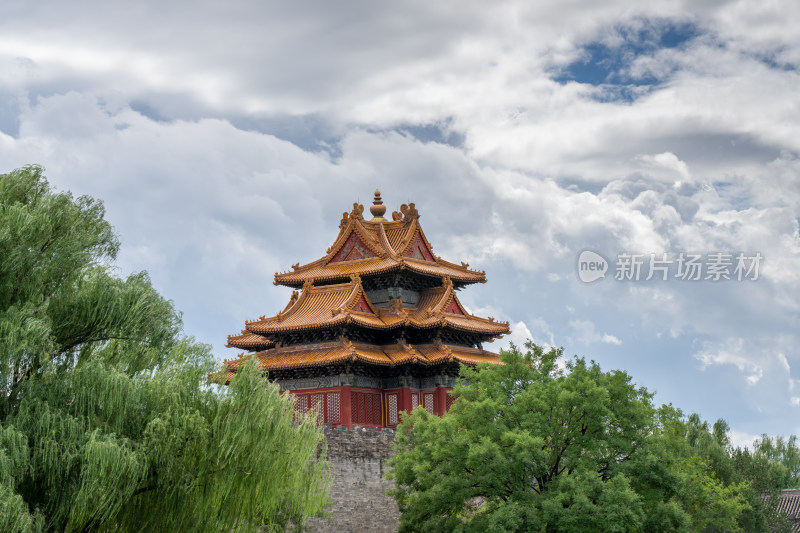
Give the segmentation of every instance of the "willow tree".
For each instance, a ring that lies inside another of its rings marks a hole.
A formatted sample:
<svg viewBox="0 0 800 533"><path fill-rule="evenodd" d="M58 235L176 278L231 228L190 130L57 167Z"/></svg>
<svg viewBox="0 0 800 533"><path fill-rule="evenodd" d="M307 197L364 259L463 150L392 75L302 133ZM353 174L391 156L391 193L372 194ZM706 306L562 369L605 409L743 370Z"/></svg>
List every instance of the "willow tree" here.
<svg viewBox="0 0 800 533"><path fill-rule="evenodd" d="M114 275L113 262L120 245L99 201L52 190L39 167L30 166L0 176L0 448L0 530L16 532L51 531L227 531L282 530L320 512L327 500L327 469L322 432L312 423L293 424L291 402L265 381L254 364L245 365L228 387L218 390L203 385L215 365L209 347L182 336L180 314L153 289L145 272L122 279Z"/></svg>

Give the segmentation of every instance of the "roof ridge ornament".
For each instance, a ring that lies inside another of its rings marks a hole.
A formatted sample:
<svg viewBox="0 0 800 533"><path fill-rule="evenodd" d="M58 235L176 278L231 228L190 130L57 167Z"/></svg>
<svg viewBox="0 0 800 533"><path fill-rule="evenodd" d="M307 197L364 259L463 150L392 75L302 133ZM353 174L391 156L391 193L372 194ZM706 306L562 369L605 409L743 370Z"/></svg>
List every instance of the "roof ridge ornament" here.
<svg viewBox="0 0 800 533"><path fill-rule="evenodd" d="M363 216L364 206L357 202L353 202L353 209L349 213L344 211L342 218L340 222L340 229L345 227L349 221L354 220L363 220Z"/></svg>
<svg viewBox="0 0 800 533"><path fill-rule="evenodd" d="M447 361L450 363L454 362L455 358L453 353L449 346L445 345L444 344L443 349L443 350L447 356Z"/></svg>
<svg viewBox="0 0 800 533"><path fill-rule="evenodd" d="M408 204L402 204L399 212L396 211L392 213L392 217L394 221L402 220L406 223L411 222L411 221L420 217L419 213L415 207L415 203L410 203Z"/></svg>
<svg viewBox="0 0 800 533"><path fill-rule="evenodd" d="M348 338L341 334L340 339L342 343L344 349L347 350L348 354L347 360L351 362L355 362L358 358L356 348L352 342ZM349 373L349 371L346 372Z"/></svg>
<svg viewBox="0 0 800 533"><path fill-rule="evenodd" d="M376 189L374 195L373 205L370 207L370 211L373 216L370 222L382 222L387 220L383 216L386 212L386 207L382 201L380 190Z"/></svg>

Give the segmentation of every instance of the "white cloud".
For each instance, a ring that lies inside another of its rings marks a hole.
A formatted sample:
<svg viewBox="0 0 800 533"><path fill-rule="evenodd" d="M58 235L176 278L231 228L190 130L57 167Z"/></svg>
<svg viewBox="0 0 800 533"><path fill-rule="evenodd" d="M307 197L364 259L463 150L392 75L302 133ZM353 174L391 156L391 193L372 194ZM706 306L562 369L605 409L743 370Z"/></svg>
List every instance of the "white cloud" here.
<svg viewBox="0 0 800 533"><path fill-rule="evenodd" d="M577 341L587 345L593 344L598 342L608 344L621 345L622 341L615 336L607 333L602 334L597 331L595 325L591 321L583 320L571 320L569 325L575 336Z"/></svg>
<svg viewBox="0 0 800 533"><path fill-rule="evenodd" d="M721 345L713 346L709 343L705 343L703 349L695 353L694 357L702 363L701 368L704 370L710 366L715 364L722 365L730 364L735 366L741 371L746 374L746 380L749 385L755 385L763 376L763 368L751 359L746 352L744 340L740 338L728 341Z"/></svg>
<svg viewBox="0 0 800 533"><path fill-rule="evenodd" d="M796 384L800 382L790 377L791 368L787 358L783 351L788 345L793 345L796 341L790 337L782 336L775 338L768 338L764 337L747 339L741 338L731 338L721 342L702 342L702 348L693 354L694 358L701 362L701 369L705 370L714 365L730 365L736 367L745 377L746 381L750 386L755 385L764 378L768 377L768 386L773 387L779 383L788 383L785 394L793 392ZM772 394L777 395L781 394L781 388L775 388Z"/></svg>
<svg viewBox="0 0 800 533"><path fill-rule="evenodd" d="M679 159L676 155L670 152L666 152L654 155L645 155L639 156L640 160L653 167L666 169L675 173L683 181L679 181L676 185L680 185L684 181L689 181L691 177L687 164Z"/></svg>
<svg viewBox="0 0 800 533"><path fill-rule="evenodd" d="M785 370L787 374L790 374L791 370L791 368L787 358L785 354L778 352L780 353L776 353L776 357Z"/></svg>
<svg viewBox="0 0 800 533"><path fill-rule="evenodd" d="M730 438L731 444L734 447L753 449L754 442L761 437L761 434L754 434L733 430L728 431L728 437Z"/></svg>
<svg viewBox="0 0 800 533"><path fill-rule="evenodd" d="M519 348L524 349L525 342L526 342L534 337L524 322L519 321L512 324L511 327L512 333L504 338L498 348L507 348L512 343Z"/></svg>

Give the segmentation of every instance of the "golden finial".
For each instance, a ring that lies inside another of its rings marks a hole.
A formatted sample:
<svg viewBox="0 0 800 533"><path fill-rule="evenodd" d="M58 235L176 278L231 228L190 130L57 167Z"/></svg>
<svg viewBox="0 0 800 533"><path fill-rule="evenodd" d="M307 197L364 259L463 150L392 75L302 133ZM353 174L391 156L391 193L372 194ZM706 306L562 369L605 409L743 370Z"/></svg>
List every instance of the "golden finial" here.
<svg viewBox="0 0 800 533"><path fill-rule="evenodd" d="M374 199L373 204L370 208L370 211L373 216L372 221L380 222L387 220L382 216L386 213L386 208L383 204L380 191L376 189L374 195Z"/></svg>

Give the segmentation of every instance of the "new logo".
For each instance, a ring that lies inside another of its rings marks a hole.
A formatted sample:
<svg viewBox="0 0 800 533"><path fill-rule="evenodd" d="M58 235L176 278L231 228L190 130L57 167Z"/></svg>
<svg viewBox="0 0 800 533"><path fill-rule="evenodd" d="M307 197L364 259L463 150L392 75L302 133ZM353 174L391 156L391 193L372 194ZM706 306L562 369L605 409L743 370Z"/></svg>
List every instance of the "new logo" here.
<svg viewBox="0 0 800 533"><path fill-rule="evenodd" d="M604 277L608 269L608 262L604 257L597 253L590 250L583 250L578 257L578 276L581 282L590 283Z"/></svg>

